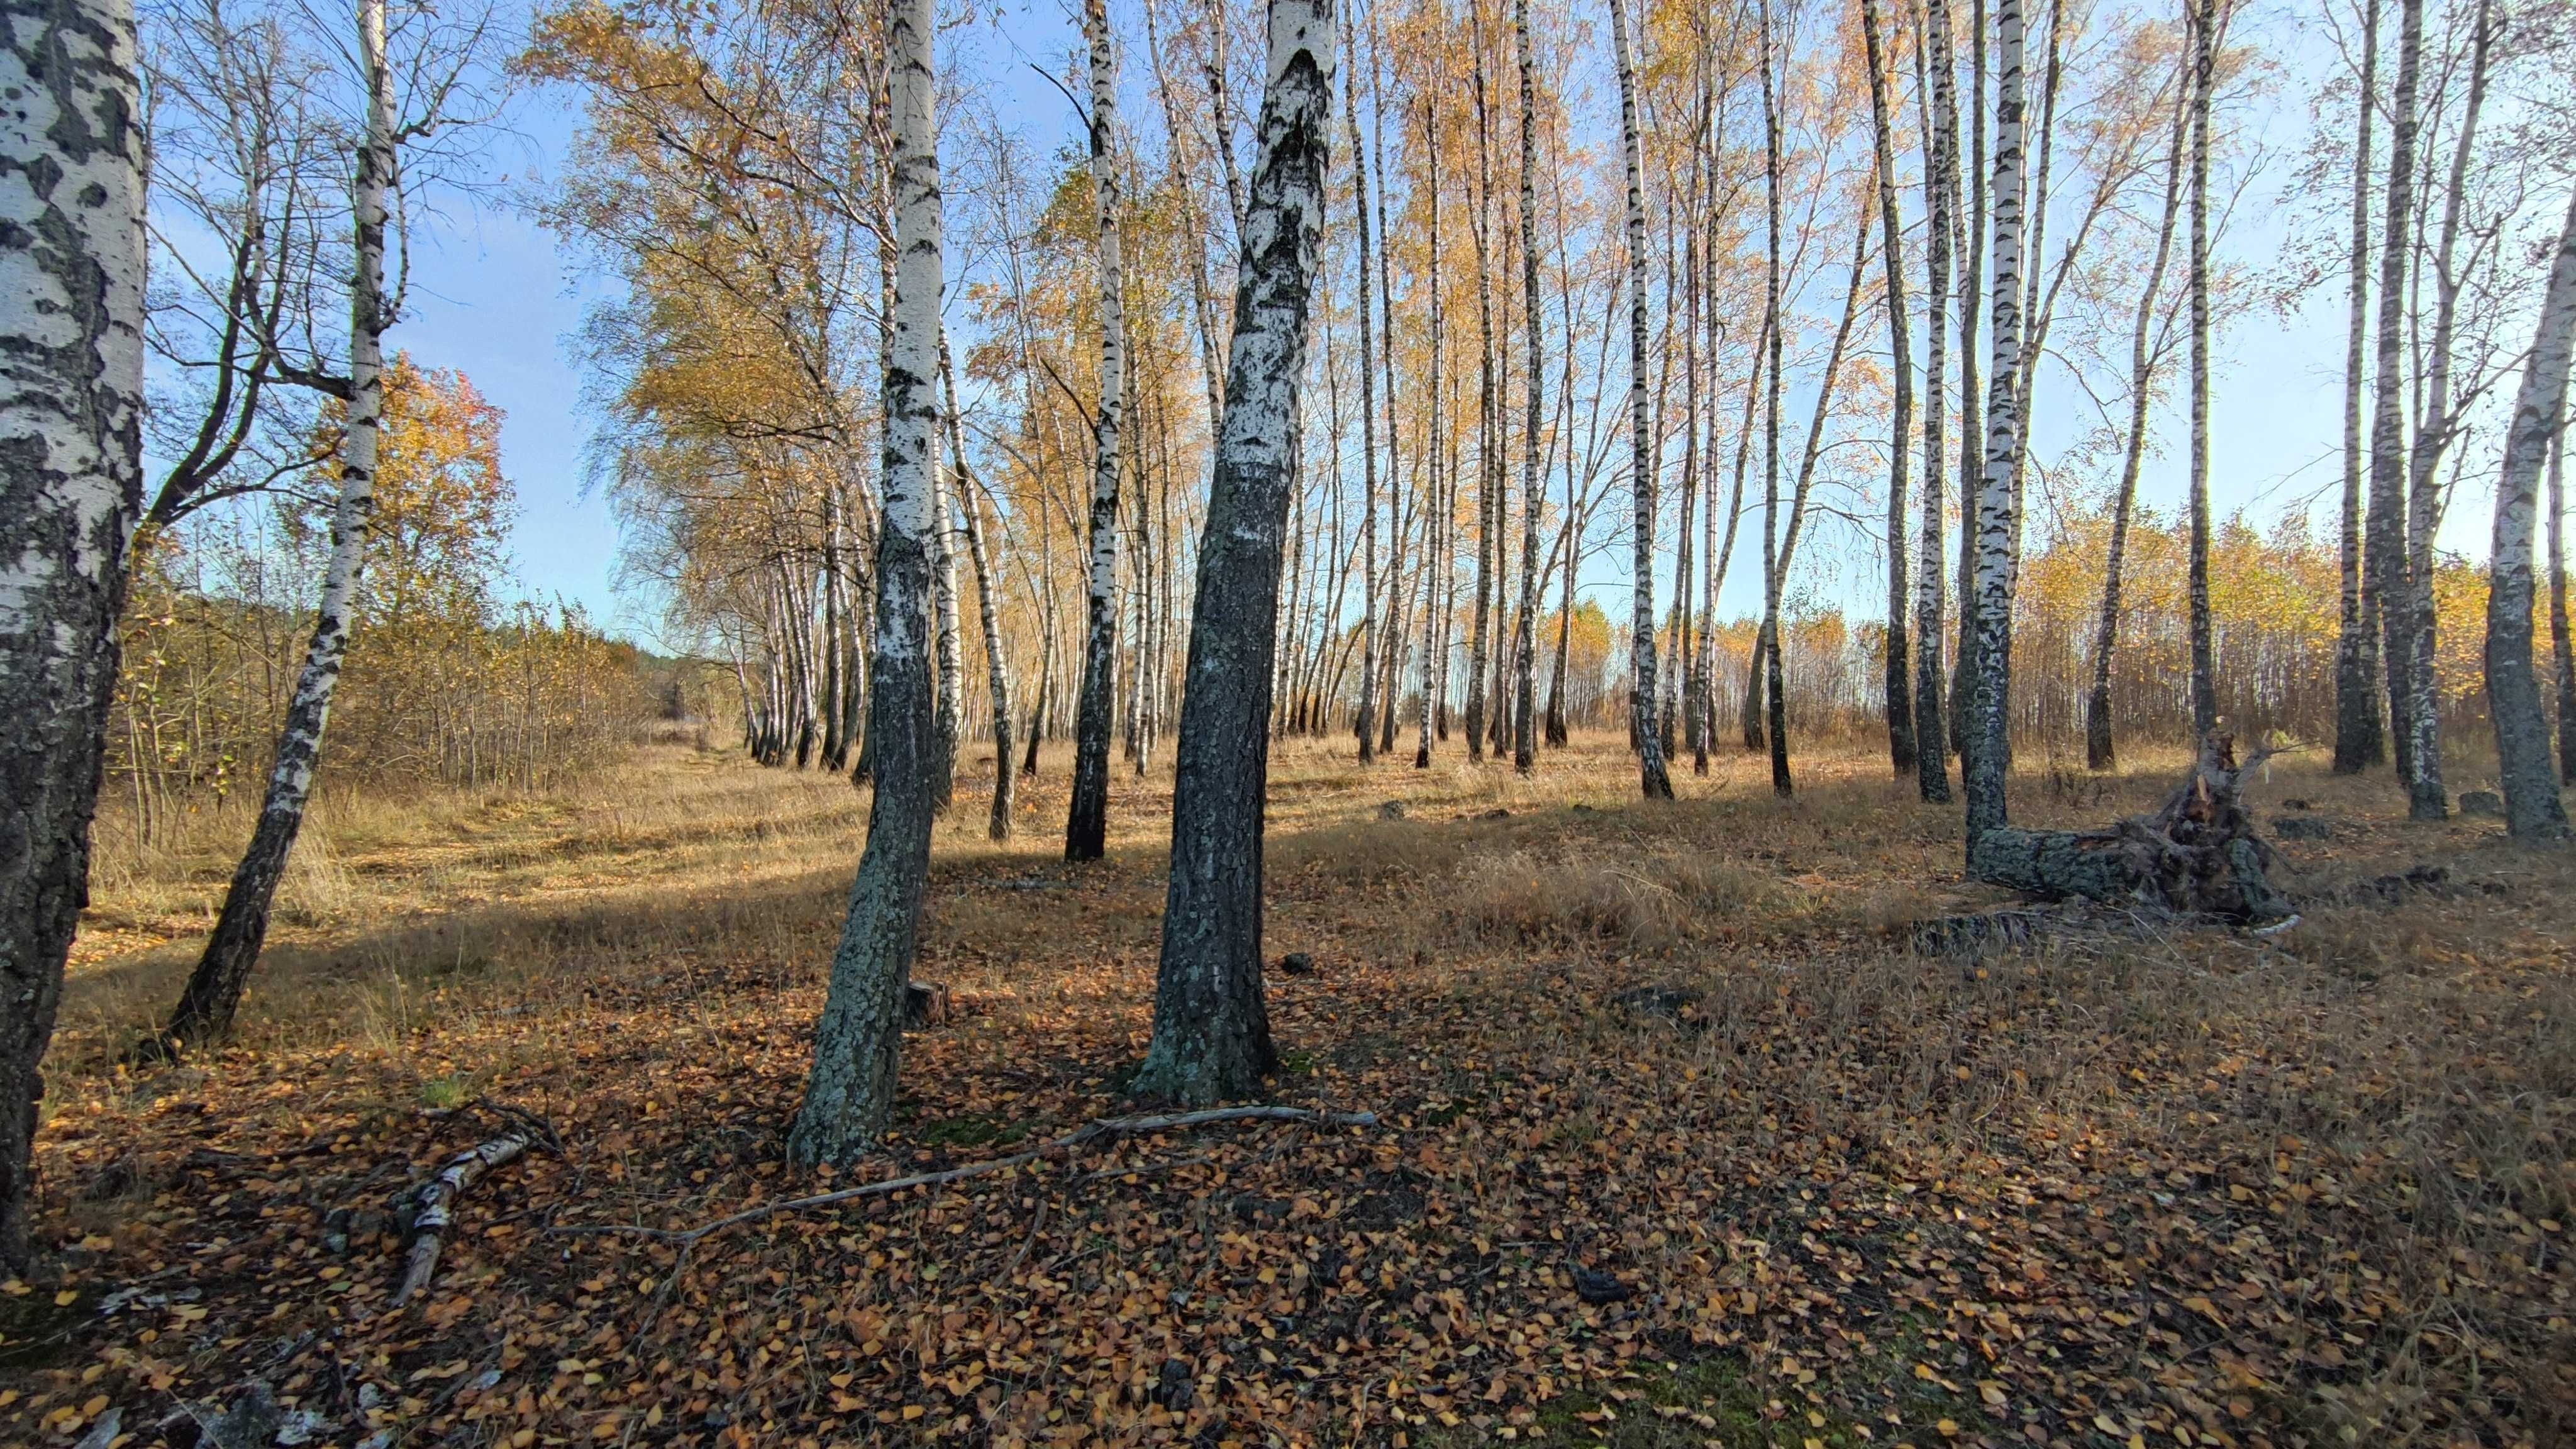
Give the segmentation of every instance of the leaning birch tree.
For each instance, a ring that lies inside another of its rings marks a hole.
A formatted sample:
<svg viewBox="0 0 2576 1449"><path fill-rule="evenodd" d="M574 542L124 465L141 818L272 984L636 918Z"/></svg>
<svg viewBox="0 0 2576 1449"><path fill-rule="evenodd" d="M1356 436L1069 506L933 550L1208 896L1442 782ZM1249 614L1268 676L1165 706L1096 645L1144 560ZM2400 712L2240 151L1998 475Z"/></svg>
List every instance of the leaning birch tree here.
<svg viewBox="0 0 2576 1449"><path fill-rule="evenodd" d="M1914 400L1911 351L1904 284L1904 252L1894 176L1894 143L1878 0L1862 0L1861 12L1872 109L1874 162L1882 232L1893 392L1887 524L1888 614L1883 680L1891 766L1898 779L1917 769L1915 720L1912 703L1906 619L1908 585L1906 546L1908 470Z"/></svg>
<svg viewBox="0 0 2576 1449"><path fill-rule="evenodd" d="M1137 1094L1197 1105L1251 1092L1275 1066L1262 983L1262 842L1276 626L1307 337L1322 232L1335 52L1334 0L1270 0L1268 78L1257 124L1258 149L1240 232L1239 277L1225 401L1201 543L1175 768L1171 863L1151 1040L1134 1082Z"/></svg>
<svg viewBox="0 0 2576 1449"><path fill-rule="evenodd" d="M167 1042L188 1047L228 1035L264 943L275 895L303 821L350 635L351 611L367 545L382 424L382 341L400 305L385 292L388 196L395 177L397 124L392 70L387 51L385 0L358 0L356 52L364 98L351 194L355 264L350 285L350 329L339 482L316 620L280 735L254 834L237 867L211 935L163 1032Z"/></svg>
<svg viewBox="0 0 2576 1449"><path fill-rule="evenodd" d="M1119 178L1115 149L1117 71L1104 0L1086 0L1083 17L1090 70L1089 167L1096 200L1099 279L1099 395L1094 420L1095 455L1088 521L1087 631L1076 718L1076 754L1065 846L1068 861L1098 860L1104 854L1116 646L1116 584L1120 503L1120 459L1125 357Z"/></svg>
<svg viewBox="0 0 2576 1449"><path fill-rule="evenodd" d="M2493 523L2484 666L2499 754L2499 775L2510 835L2523 839L2556 839L2569 832L2533 662L2533 621L2536 593L2533 572L2534 529L2541 473L2554 448L2566 398L2572 348L2576 348L2576 197L2571 199L2557 247L2534 340L2521 383L2504 452Z"/></svg>
<svg viewBox="0 0 2576 1449"><path fill-rule="evenodd" d="M0 993L10 1005L0 1016L0 1266L23 1270L29 1259L30 1152L43 1088L40 1067L56 1017L66 959L87 894L90 825L101 775L105 732L120 662L117 629L127 582L128 547L142 506L144 159L133 10L129 0L63 0L14 9L0 56L0 86L13 100L0 111L0 207L17 235L0 253L0 293L11 300L0 322L0 667L0 710L10 722L0 769Z"/></svg>
<svg viewBox="0 0 2576 1449"><path fill-rule="evenodd" d="M1972 615L1975 645L1963 764L1966 847L1972 858L1978 837L2007 822L2008 724L2007 687L2011 630L2013 548L2020 522L2012 506L2012 475L2021 429L2016 382L2020 367L2024 185L2024 29L2022 0L1999 0L1995 11L1998 57L1992 208L1991 361L1989 369L1984 468L1973 507L1975 568Z"/></svg>
<svg viewBox="0 0 2576 1449"><path fill-rule="evenodd" d="M933 813L931 755L936 743L932 703L929 534L937 526L933 480L941 411L937 378L943 269L943 200L936 148L934 73L935 0L895 0L888 17L896 268L883 383L884 435L867 735L876 778L867 836L831 972L806 1090L788 1139L788 1157L797 1164L847 1166L877 1145L890 1118L895 1092L905 990L915 956Z"/></svg>
<svg viewBox="0 0 2576 1449"><path fill-rule="evenodd" d="M939 356L946 407L943 414L950 463L955 477L954 501L959 527L966 543L974 576L986 663L994 745L995 779L988 830L992 840L1006 841L1012 832L1014 802L1013 733L1010 672L992 578L995 564L988 550L977 497L979 489L967 464L962 435L961 411L949 349L943 332Z"/></svg>

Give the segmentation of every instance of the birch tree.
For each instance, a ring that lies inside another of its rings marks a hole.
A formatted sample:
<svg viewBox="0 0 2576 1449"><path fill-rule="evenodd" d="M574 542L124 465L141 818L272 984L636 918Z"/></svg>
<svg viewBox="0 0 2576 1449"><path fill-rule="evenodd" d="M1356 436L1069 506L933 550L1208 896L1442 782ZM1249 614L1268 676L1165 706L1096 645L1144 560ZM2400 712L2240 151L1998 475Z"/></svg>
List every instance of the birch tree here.
<svg viewBox="0 0 2576 1449"><path fill-rule="evenodd" d="M1657 673L1653 574L1657 495L1653 417L1648 394L1648 321L1646 275L1646 232L1635 71L1630 47L1626 0L1609 0L1619 92L1626 193L1626 262L1629 308L1630 408L1633 555L1631 733L1640 761L1642 793L1648 799L1674 798L1655 715Z"/></svg>
<svg viewBox="0 0 2576 1449"><path fill-rule="evenodd" d="M1344 89L1345 114L1352 156L1357 252L1362 441L1362 658L1355 729L1360 760L1364 765L1375 758L1378 660L1379 578L1377 507L1376 384L1373 284L1376 273L1372 245L1367 162L1359 127L1355 84ZM1345 17L1342 27L1344 48L1357 66L1355 36Z"/></svg>
<svg viewBox="0 0 2576 1449"><path fill-rule="evenodd" d="M2021 432L2015 383L2020 365L2024 134L2024 44L2022 0L1998 0L1995 12L1998 52L1994 145L1991 319L1992 353L1987 404L1985 462L1975 502L1974 679L1962 756L1966 801L1965 837L1970 855L1980 834L2007 823L2008 725L2007 688L2012 609L2011 564L2020 521L2012 507L2012 470Z"/></svg>
<svg viewBox="0 0 2576 1449"><path fill-rule="evenodd" d="M215 926L163 1033L168 1042L195 1046L228 1034L265 940L275 893L302 825L350 635L351 608L367 544L382 420L382 341L400 303L385 294L387 201L396 162L396 119L384 0L358 0L356 50L364 98L351 197L355 264L351 280L348 386L331 541L313 632L281 734L253 837L237 867Z"/></svg>
<svg viewBox="0 0 2576 1449"><path fill-rule="evenodd" d="M941 415L937 376L943 270L943 199L937 153L932 49L936 22L935 0L897 0L889 9L887 40L891 82L896 271L882 394L885 416L868 736L876 780L865 844L831 971L805 1094L788 1137L788 1156L799 1165L848 1167L877 1145L891 1116L897 1076L905 990L915 955L933 812L929 533L937 527L933 470Z"/></svg>
<svg viewBox="0 0 2576 1449"><path fill-rule="evenodd" d="M1540 586L1539 559L1545 414L1544 311L1541 300L1535 181L1537 144L1534 83L1527 0L1515 0L1514 20L1520 105L1519 205L1527 349L1522 481L1523 500L1520 601L1514 636L1514 766L1523 776L1534 770L1537 747L1534 633ZM1623 96L1633 91L1634 81L1622 46ZM1629 120L1629 152L1634 156L1634 122ZM1635 221L1631 239L1642 234L1642 218ZM1614 12L1623 12L1626 0L1612 0ZM1654 773L1663 774L1659 751ZM1645 627L1652 627L1649 608Z"/></svg>
<svg viewBox="0 0 2576 1449"><path fill-rule="evenodd" d="M1137 1094L1198 1105L1248 1093L1276 1066L1262 986L1262 835L1277 612L1306 346L1323 219L1335 50L1334 0L1270 0L1268 76L1257 124L1257 152L1244 211L1223 428L1219 436L1201 545L1176 761L1171 862L1151 1040L1134 1084Z"/></svg>
<svg viewBox="0 0 2576 1449"><path fill-rule="evenodd" d="M105 729L120 662L117 629L127 582L127 548L142 506L144 162L134 16L126 0L66 0L14 11L0 57L0 86L13 100L0 114L0 208L13 222L14 239L0 250L0 407L0 653L0 705L11 723L0 769L0 990L10 1006L0 1017L0 1266L23 1270L29 1262L30 1151L44 1085L39 1070L56 1019L66 959L87 894L91 821L100 780Z"/></svg>
<svg viewBox="0 0 2576 1449"><path fill-rule="evenodd" d="M2362 25L2362 52L2357 81L2347 280L2348 307L2343 410L2343 483L2337 535L2340 573L2336 686L2336 734L2332 768L2336 774L2357 774L2382 762L2386 756L2377 691L2379 669L2373 618L2363 584L2364 436L2364 385L2369 324L2370 209L2374 126L2378 113L2377 70L2383 0L2367 0Z"/></svg>
<svg viewBox="0 0 2576 1449"><path fill-rule="evenodd" d="M995 777L988 831L992 840L1006 841L1012 833L1015 784L1010 668L1004 645L993 580L994 565L987 546L978 495L980 491L966 461L960 417L961 411L947 339L943 330L938 357L946 406L943 417L955 481L954 498L960 532L966 542L974 577L986 664L994 749Z"/></svg>
<svg viewBox="0 0 2576 1449"><path fill-rule="evenodd" d="M1884 652L1884 697L1892 769L1899 778L1917 767L1906 620L1908 599L1906 537L1909 452L1914 401L1911 352L1904 284L1904 249L1898 212L1885 55L1877 0L1862 0L1861 10L1873 121L1873 146L1884 255L1892 380L1892 405L1886 549L1888 558L1887 631Z"/></svg>
<svg viewBox="0 0 2576 1449"><path fill-rule="evenodd" d="M2563 407L2552 436L2548 467L2547 512L2547 565L2549 573L2549 612L2555 670L2559 773L2562 784L2576 784L2576 643L2571 636L2563 530L2565 512L2564 473L2566 415Z"/></svg>
<svg viewBox="0 0 2576 1449"><path fill-rule="evenodd" d="M2415 680L2408 600L2404 479L2404 360L2408 266L2411 245L2419 73L2423 24L2423 0L2401 0L2397 69L2391 97L2391 133L2381 247L2368 506L2365 515L2364 593L2378 603L2385 677L2398 772L2414 800L2417 770L2409 724Z"/></svg>
<svg viewBox="0 0 2576 1449"><path fill-rule="evenodd" d="M2190 28L2193 82L2190 88L2191 142L2188 262L2190 322L2190 407L2188 625L2194 730L2197 739L2207 739L2217 727L2218 713L2209 590L2210 502L2209 491L2209 397L2210 343L2208 179L2211 88L2218 8L2215 0L2193 0Z"/></svg>
<svg viewBox="0 0 2576 1449"><path fill-rule="evenodd" d="M2555 448L2566 399L2572 349L2576 349L2576 196L2571 198L2549 274L2546 292L2506 441L2494 511L2484 661L2509 832L2517 839L2558 839L2569 833L2533 662L2532 622L2536 600L2532 561L2541 471Z"/></svg>
<svg viewBox="0 0 2576 1449"><path fill-rule="evenodd" d="M1764 162L1766 204L1765 311L1770 350L1766 398L1764 525L1763 548L1764 593L1762 621L1757 634L1756 662L1768 700L1767 734L1774 793L1785 796L1792 791L1785 736L1784 678L1777 643L1784 548L1778 527L1780 414L1783 366L1782 335L1786 329L1782 290L1782 142L1773 30L1768 3L1764 0L1758 12L1765 157ZM1748 707L1754 685L1748 676Z"/></svg>
<svg viewBox="0 0 2576 1449"><path fill-rule="evenodd" d="M1951 798L1948 775L1949 721L1942 656L1945 642L1946 558L1942 547L1945 531L1948 312L1951 300L1952 239L1955 227L1957 125L1950 46L1950 19L1946 0L1928 0L1924 30L1930 52L1930 111L1923 182L1927 220L1927 322L1922 505L1915 628L1917 674L1915 691L1918 794L1926 802L1945 803ZM1923 65L1922 41L1918 41L1918 65Z"/></svg>
<svg viewBox="0 0 2576 1449"><path fill-rule="evenodd" d="M1090 73L1089 168L1095 196L1099 271L1099 391L1094 417L1094 464L1088 526L1087 632L1076 719L1076 753L1065 848L1068 861L1098 860L1104 852L1117 642L1116 593L1120 507L1121 432L1125 393L1125 348L1119 171L1115 147L1117 68L1104 0L1085 0L1083 18Z"/></svg>
<svg viewBox="0 0 2576 1449"><path fill-rule="evenodd" d="M2155 248L2132 324L2128 429L2121 472L2114 493L2111 529L2105 557L2103 591L2094 634L2092 654L2092 683L2086 706L2087 768L2106 772L2117 765L2112 716L2112 675L2119 635L2122 581L2137 489L2143 467L2155 363L2162 349L2157 344L2157 323L2181 197L2185 140L2195 108L2193 96L2199 69L2196 53L2187 52L2177 72L2177 87L2165 169L2164 194Z"/></svg>

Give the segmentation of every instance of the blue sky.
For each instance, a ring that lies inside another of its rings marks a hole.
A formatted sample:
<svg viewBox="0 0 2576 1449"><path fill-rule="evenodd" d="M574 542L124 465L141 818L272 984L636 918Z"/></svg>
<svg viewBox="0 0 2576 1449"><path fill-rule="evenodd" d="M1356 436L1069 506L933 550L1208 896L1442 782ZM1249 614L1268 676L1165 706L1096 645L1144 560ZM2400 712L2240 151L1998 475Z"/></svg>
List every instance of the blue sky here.
<svg viewBox="0 0 2576 1449"><path fill-rule="evenodd" d="M513 204L565 157L578 118L566 91L523 95L488 160L492 183L471 203L448 197L442 214L417 223L412 306L391 341L428 365L461 368L506 413L505 464L517 486L521 513L511 541L521 591L534 598L575 600L612 630L651 641L651 602L617 591L617 531L606 499L585 486L584 449L593 431L568 343L602 286ZM2332 281L2310 290L2293 313L2244 316L2219 336L2213 400L2214 498L2221 515L2241 506L2264 518L2333 485L2338 475L2344 289ZM948 38L967 63L991 79L1032 140L1074 135L1070 107L1028 64L1050 64L1067 52L1074 32L1055 0L1025 0L961 25ZM2255 184L2225 250L2251 265L2268 265L2290 216L2286 156ZM2184 500L2184 414L2177 402L2159 410L2157 451L2149 460L2141 496L2168 515ZM1838 564L1819 545L1813 591L1871 613L1883 566L1848 550ZM2294 70L2249 127L2284 154L2305 126L2305 77ZM2483 552L2485 501L2474 472L2447 520L2443 542L2466 552ZM2044 375L2040 434L2042 457L2081 404L2069 385ZM1759 609L1759 571L1744 553L1727 584L1726 611ZM1586 589L1622 586L1621 549L1604 550L1586 569ZM2300 38L2276 37L2297 62ZM1749 521L1744 547L1758 549L1759 531Z"/></svg>

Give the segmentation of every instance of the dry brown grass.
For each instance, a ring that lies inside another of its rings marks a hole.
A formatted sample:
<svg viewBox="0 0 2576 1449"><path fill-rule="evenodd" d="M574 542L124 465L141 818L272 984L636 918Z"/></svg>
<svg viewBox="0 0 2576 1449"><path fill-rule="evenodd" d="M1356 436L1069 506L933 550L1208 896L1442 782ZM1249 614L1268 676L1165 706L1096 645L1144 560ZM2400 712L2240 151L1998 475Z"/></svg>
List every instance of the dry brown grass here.
<svg viewBox="0 0 2576 1449"><path fill-rule="evenodd" d="M1649 1239L1597 1166L1606 1153L1643 1181L1722 1161L1738 1198L1706 1230L1763 1236L1789 1265L1802 1227L1780 1183L1827 1184L1818 1154L1946 1205L1888 1253L1994 1254L2021 1232L2078 1308L2138 1313L2127 1365L2092 1358L2055 1389L2014 1383L2019 1423L2087 1435L2096 1406L2129 1425L2283 1443L2551 1443L2576 1430L2569 1226L2576 1218L2576 991L2563 942L2576 937L2576 875L2566 853L2515 849L2485 822L2406 825L2386 780L2329 780L2314 759L2286 759L2255 790L2262 810L2296 796L2343 823L2332 842L2291 845L2286 885L2316 901L2299 929L2268 941L2199 931L2057 935L1971 960L1924 958L1905 948L1912 923L1997 900L1959 877L1956 813L1919 805L1872 745L1801 761L1798 798L1775 800L1762 761L1728 751L1671 806L1644 806L1615 740L1586 739L1526 781L1497 766L1381 764L1363 775L1333 746L1285 743L1273 769L1269 950L1315 952L1323 978L1272 983L1295 1090L1389 1112L1421 1192L1470 1216L1501 1191L1479 1163L1533 1130L1574 1175L1549 1190L1650 1280L1697 1283L1708 1262ZM224 868L216 846L104 880L69 991L48 1109L46 1209L70 1232L125 1234L164 1209L150 1196L83 1201L78 1186L115 1154L168 1148L175 1104L201 1103L239 1150L278 1150L331 1123L395 1121L490 1090L555 1114L589 1165L555 1210L664 1217L765 1161L794 1090L866 804L845 782L653 748L586 797L333 802L251 1001L238 1051L180 1071L138 1076L113 1055L169 1001ZM985 842L976 757L937 841L923 968L956 989L970 1015L910 1049L907 1126L1112 1110L1109 1081L1142 1044L1159 922L1168 776L1116 777L1110 859L1078 872L1058 860L1064 764L1052 751L1010 846ZM1807 1430L1759 1406L1806 1398L1841 1445L1909 1376L1866 1352L1817 1385L1781 1384L1743 1339L1750 1409L1725 1442L1799 1444ZM1562 1379L1559 1396L1490 1419L1650 1442L1643 1421L1562 1418L1613 1389L1714 1412L1728 1394L1682 1353L1670 1375ZM2025 760L2015 817L2064 824L2151 806L2181 763L2179 751L2096 782ZM677 1115L682 1139L736 1144L686 1182L608 1146ZM1975 1322L1899 1296L1866 1330L1908 1342ZM2350 887L2431 860L2450 882L2383 902ZM1179 1173L1132 1188L1143 1211L1187 1209ZM1761 1331L1792 1354L1815 1325L1800 1306ZM454 1270L495 1293L544 1261ZM1954 1409L1970 1437L2019 1429L1972 1402ZM2229 1327L2213 1338L2181 1304L2205 1294Z"/></svg>

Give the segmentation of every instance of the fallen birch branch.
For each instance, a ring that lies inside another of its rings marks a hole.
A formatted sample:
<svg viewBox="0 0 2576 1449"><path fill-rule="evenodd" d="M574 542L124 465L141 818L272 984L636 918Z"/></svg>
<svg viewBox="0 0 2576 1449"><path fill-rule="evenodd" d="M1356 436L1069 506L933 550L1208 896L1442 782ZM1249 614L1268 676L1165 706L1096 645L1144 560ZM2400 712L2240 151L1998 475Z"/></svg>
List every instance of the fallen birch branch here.
<svg viewBox="0 0 2576 1449"><path fill-rule="evenodd" d="M437 1268L457 1198L490 1170L516 1159L528 1149L533 1139L529 1133L519 1132L489 1140L452 1158L444 1169L418 1192L413 1227L414 1235L401 1284L389 1304L390 1310L398 1311L428 1286Z"/></svg>
<svg viewBox="0 0 2576 1449"><path fill-rule="evenodd" d="M687 1229L664 1229L626 1224L559 1225L550 1231L565 1234L622 1234L681 1244L684 1251L717 1231L774 1215L816 1208L923 1187L938 1186L1066 1154L1094 1140L1238 1121L1288 1121L1330 1126L1376 1126L1374 1113L1335 1113L1286 1106L1264 1105L1214 1109L1169 1115L1140 1115L1096 1120L1028 1151L948 1169L880 1180L828 1192L761 1205Z"/></svg>

